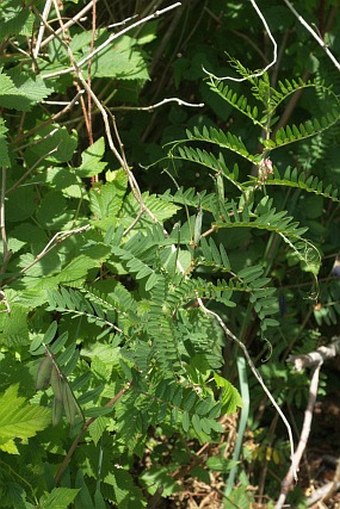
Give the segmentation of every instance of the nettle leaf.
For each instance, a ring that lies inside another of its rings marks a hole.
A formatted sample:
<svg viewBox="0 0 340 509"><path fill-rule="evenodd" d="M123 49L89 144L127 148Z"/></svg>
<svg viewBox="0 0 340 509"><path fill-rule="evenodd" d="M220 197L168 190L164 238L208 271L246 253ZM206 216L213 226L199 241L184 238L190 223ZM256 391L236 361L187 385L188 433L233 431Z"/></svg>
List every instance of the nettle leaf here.
<svg viewBox="0 0 340 509"><path fill-rule="evenodd" d="M122 80L141 80L145 81L149 79L149 76L146 62L141 52L135 48L135 40L128 36L123 36L116 43L116 41L94 57L91 68L92 74L96 77L105 77L114 78Z"/></svg>
<svg viewBox="0 0 340 509"><path fill-rule="evenodd" d="M51 418L50 411L46 408L29 404L24 397L18 396L18 385L11 385L0 397L0 449L11 454L19 454L18 450L14 441L16 439L20 439L23 443L27 443L27 439L34 436L39 431L43 430L49 425Z"/></svg>
<svg viewBox="0 0 340 509"><path fill-rule="evenodd" d="M19 187L9 194L8 202L7 200L6 205L6 220L9 222L13 222L18 223L23 221L27 219L32 216L36 207L36 195L35 191L33 187Z"/></svg>
<svg viewBox="0 0 340 509"><path fill-rule="evenodd" d="M71 504L79 493L80 489L74 489L61 487L59 488L55 488L48 494L41 497L39 505L42 509L65 509L69 508Z"/></svg>
<svg viewBox="0 0 340 509"><path fill-rule="evenodd" d="M101 137L91 145L84 151L83 151L81 156L82 162L80 167L76 169L77 176L82 177L91 177L97 175L103 171L107 167L107 162L100 161L105 153L105 142L104 137Z"/></svg>
<svg viewBox="0 0 340 509"><path fill-rule="evenodd" d="M25 159L27 164L32 165L36 163L38 157L47 162L66 162L71 159L77 146L77 132L73 129L70 133L65 126L63 127L57 124L53 124L42 128L32 141L32 146L28 147L25 152Z"/></svg>
<svg viewBox="0 0 340 509"><path fill-rule="evenodd" d="M237 389L227 380L223 377L215 373L214 378L217 386L222 389L221 396L222 408L222 412L227 414L231 413L235 413L238 407L242 407L242 400L240 395Z"/></svg>
<svg viewBox="0 0 340 509"><path fill-rule="evenodd" d="M17 304L11 311L11 313L7 313L4 317L4 322L2 326L2 331L0 337L1 343L5 344L9 348L15 348L19 345L27 345L29 341L29 337L27 321L27 310Z"/></svg>
<svg viewBox="0 0 340 509"><path fill-rule="evenodd" d="M149 79L146 61L141 51L136 47L138 43L134 38L125 35L116 40L114 40L93 57L91 63L91 73L92 77L105 78L105 77L123 80L140 80L145 81ZM77 54L77 61L80 62L92 51L91 47L92 31L84 31L78 34L73 37L70 45L73 53ZM106 29L98 31L100 32L95 44L96 48L100 47L111 35ZM85 77L87 74L87 69L85 64L82 68ZM56 58L58 58L58 53L55 54Z"/></svg>
<svg viewBox="0 0 340 509"><path fill-rule="evenodd" d="M38 208L35 216L39 224L44 228L54 230L59 230L69 221L73 219L73 211L68 208L68 204L66 199L61 192L55 191L46 193Z"/></svg>
<svg viewBox="0 0 340 509"><path fill-rule="evenodd" d="M4 74L0 74L0 106L5 108L14 109L20 111L29 111L31 107L50 95L54 91L47 87L41 78L26 78L21 75L15 76L9 76Z"/></svg>
<svg viewBox="0 0 340 509"><path fill-rule="evenodd" d="M12 1L11 3L3 6L1 6L0 19L0 39L3 40L8 36L13 35L20 34L28 36L31 36L33 28L35 17L28 6L24 8L22 4L14 5Z"/></svg>
<svg viewBox="0 0 340 509"><path fill-rule="evenodd" d="M141 509L145 506L143 502L143 497L140 488L134 483L133 478L129 472L124 469L113 468L113 470L104 478L104 483L113 486L116 500L118 507L124 509L128 509L132 507L136 509Z"/></svg>
<svg viewBox="0 0 340 509"><path fill-rule="evenodd" d="M36 104L47 97L54 92L53 88L48 86L45 81L40 77L33 74L27 74L23 73L21 68L15 68L14 70L9 71L9 75L17 88L20 94L24 96L29 100L31 104Z"/></svg>
<svg viewBox="0 0 340 509"><path fill-rule="evenodd" d="M62 269L61 273L53 278L55 282L60 283L66 283L74 285L78 285L85 280L88 270L95 267L100 265L100 259L96 264L93 259L85 255L80 255L69 263L67 266Z"/></svg>

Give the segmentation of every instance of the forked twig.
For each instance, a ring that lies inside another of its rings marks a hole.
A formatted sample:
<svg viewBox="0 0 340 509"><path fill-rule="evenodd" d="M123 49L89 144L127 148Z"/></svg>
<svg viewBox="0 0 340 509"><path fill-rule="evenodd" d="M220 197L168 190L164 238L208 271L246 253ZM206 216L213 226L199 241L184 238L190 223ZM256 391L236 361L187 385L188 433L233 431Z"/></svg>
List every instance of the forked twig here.
<svg viewBox="0 0 340 509"><path fill-rule="evenodd" d="M93 59L93 57L102 51L112 43L116 39L120 37L131 30L153 19L155 19L164 14L182 5L181 2L177 2L165 8L155 11L154 13L139 20L125 28L122 29L118 32L109 36L107 40L92 51L78 62L74 61L74 62L70 67L57 71L40 75L44 79L50 78L66 74L68 74L75 71L75 68L79 69L83 66L89 61ZM55 31L50 28L50 29L56 38L58 35Z"/></svg>
<svg viewBox="0 0 340 509"><path fill-rule="evenodd" d="M99 0L91 0L87 5L68 21L64 23L63 28L59 28L54 32L58 35L64 30L69 28L80 20L93 6ZM43 47L53 40L55 36L54 34L50 34L47 38L42 41L41 46L42 47Z"/></svg>

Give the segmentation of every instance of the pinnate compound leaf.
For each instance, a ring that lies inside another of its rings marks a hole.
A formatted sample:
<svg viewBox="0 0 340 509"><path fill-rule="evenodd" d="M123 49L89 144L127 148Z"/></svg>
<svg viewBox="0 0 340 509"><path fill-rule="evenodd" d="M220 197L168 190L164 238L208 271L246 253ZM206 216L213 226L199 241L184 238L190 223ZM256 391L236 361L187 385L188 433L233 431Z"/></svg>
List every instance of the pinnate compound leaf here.
<svg viewBox="0 0 340 509"><path fill-rule="evenodd" d="M24 397L18 396L18 385L11 385L0 397L0 449L13 454L19 454L13 439L18 438L25 442L31 437L48 426L51 418L49 410L37 405L32 405L27 402Z"/></svg>

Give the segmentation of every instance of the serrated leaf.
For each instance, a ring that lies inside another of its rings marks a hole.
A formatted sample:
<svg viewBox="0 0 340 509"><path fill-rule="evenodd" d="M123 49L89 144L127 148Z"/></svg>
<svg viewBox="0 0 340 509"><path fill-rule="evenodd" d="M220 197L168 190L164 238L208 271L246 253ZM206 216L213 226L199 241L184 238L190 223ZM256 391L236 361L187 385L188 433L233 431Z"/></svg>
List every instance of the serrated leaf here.
<svg viewBox="0 0 340 509"><path fill-rule="evenodd" d="M41 509L68 509L76 497L80 490L81 489L74 489L61 487L59 488L55 488L48 494L43 496L40 500L40 505Z"/></svg>
<svg viewBox="0 0 340 509"><path fill-rule="evenodd" d="M134 39L128 36L122 36L117 43L116 40L114 44L110 45L96 56L93 60L91 70L95 77L106 77L124 80L149 80L149 75L147 69L147 65L140 51L137 50L134 46Z"/></svg>
<svg viewBox="0 0 340 509"><path fill-rule="evenodd" d="M47 427L51 419L51 415L48 409L35 405L31 405L26 401L24 397L18 396L18 385L11 385L0 397L0 449L5 450L7 444L11 447L15 438L25 441L40 431Z"/></svg>
<svg viewBox="0 0 340 509"><path fill-rule="evenodd" d="M221 399L222 407L222 411L227 414L231 413L235 413L238 407L242 407L242 399L239 393L235 387L227 380L223 377L215 373L214 378L217 386L222 388Z"/></svg>
<svg viewBox="0 0 340 509"><path fill-rule="evenodd" d="M25 78L18 76L18 80L9 76L4 74L0 74L0 106L5 108L14 109L20 111L29 111L33 105L39 102L50 95L53 91L52 89L48 88L42 79L34 77Z"/></svg>
<svg viewBox="0 0 340 509"><path fill-rule="evenodd" d="M91 177L97 175L103 171L107 167L107 162L101 161L105 151L105 142L104 137L101 137L97 140L85 150L82 152L81 156L82 162L80 167L75 170L77 175L81 177Z"/></svg>
<svg viewBox="0 0 340 509"><path fill-rule="evenodd" d="M96 219L102 220L113 219L115 218L122 206L127 184L127 179L121 171L116 180L108 182L100 187L92 189L90 193L90 208Z"/></svg>

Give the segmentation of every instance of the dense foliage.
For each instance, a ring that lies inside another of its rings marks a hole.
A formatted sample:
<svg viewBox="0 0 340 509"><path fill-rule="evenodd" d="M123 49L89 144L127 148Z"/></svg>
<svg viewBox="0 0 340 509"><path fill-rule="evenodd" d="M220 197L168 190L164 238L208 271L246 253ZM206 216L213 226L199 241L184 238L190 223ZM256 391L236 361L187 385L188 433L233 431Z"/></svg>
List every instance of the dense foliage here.
<svg viewBox="0 0 340 509"><path fill-rule="evenodd" d="M271 62L273 46L251 2L191 1L163 13L166 2L92 2L92 8L77 16L87 2L68 0L57 2L3 0L0 6L0 146L1 186L0 223L2 243L0 340L0 508L120 508L167 507L191 478L210 484L212 477L221 481L214 490L221 507L249 508L256 501L272 508L289 462L287 431L245 360L244 344L276 402L292 417L304 411L309 384L308 371L299 374L286 364L288 354L310 352L337 333L340 287L332 268L339 246L339 74L326 54L284 5L263 1L260 8L279 46L277 63L266 73L254 72ZM298 6L336 54L340 47L336 1L305 0ZM329 391L334 379L324 372L320 394ZM151 108L165 98L175 97L192 104L188 106L172 100ZM296 508L302 499L299 489L291 495ZM230 74L236 81L222 79Z"/></svg>

